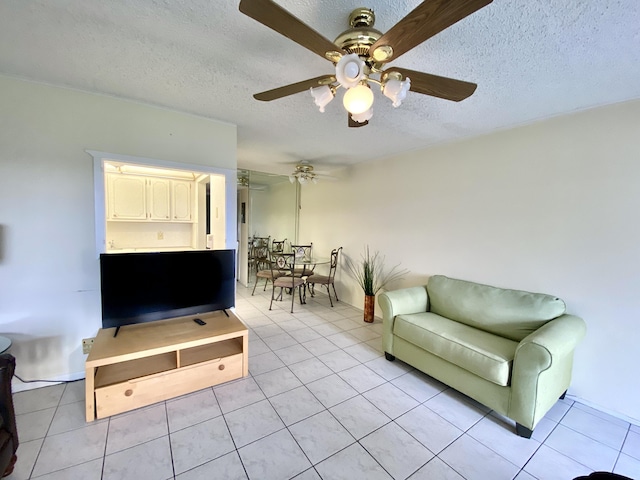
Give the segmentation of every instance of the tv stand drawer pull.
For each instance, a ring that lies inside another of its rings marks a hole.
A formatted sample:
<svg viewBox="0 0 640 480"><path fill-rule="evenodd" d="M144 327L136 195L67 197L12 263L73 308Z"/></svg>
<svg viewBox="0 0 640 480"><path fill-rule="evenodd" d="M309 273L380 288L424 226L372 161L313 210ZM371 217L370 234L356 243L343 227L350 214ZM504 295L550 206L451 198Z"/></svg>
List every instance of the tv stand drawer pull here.
<svg viewBox="0 0 640 480"><path fill-rule="evenodd" d="M224 364L220 364L218 367L219 370L221 371L225 369L225 365Z"/></svg>
<svg viewBox="0 0 640 480"><path fill-rule="evenodd" d="M127 389L124 393L124 394L126 397L130 397L133 393L133 390L131 389Z"/></svg>

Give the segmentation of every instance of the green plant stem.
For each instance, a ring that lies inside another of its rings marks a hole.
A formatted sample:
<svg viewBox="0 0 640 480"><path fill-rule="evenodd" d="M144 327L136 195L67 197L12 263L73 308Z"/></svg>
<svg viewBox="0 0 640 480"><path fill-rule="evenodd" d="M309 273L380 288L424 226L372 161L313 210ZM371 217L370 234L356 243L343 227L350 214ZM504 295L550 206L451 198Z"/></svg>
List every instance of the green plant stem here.
<svg viewBox="0 0 640 480"><path fill-rule="evenodd" d="M399 264L385 272L384 263L384 257L381 257L378 251L371 254L369 246L366 246L364 252L361 256L360 261L356 262L345 256L345 262L348 269L361 287L366 295L370 295L375 296L380 290L384 288L390 283L401 278L408 272L407 269L399 270Z"/></svg>

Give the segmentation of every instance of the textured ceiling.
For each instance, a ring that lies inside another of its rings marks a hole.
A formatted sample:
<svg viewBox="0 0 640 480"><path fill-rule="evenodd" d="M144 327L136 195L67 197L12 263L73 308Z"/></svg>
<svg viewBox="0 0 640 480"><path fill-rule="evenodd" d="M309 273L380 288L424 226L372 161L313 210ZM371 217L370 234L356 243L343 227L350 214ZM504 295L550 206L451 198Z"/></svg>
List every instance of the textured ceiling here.
<svg viewBox="0 0 640 480"><path fill-rule="evenodd" d="M297 161L308 160L325 170L448 141L473 136L595 106L640 98L640 2L636 0L497 0L400 57L393 65L477 83L476 93L459 104L410 92L402 106L396 109L377 91L372 121L364 128L348 128L346 114L338 98L319 114L310 95L305 92L271 102L257 102L251 94L333 72L332 64L238 12L238 0L0 0L0 74L4 74L149 103L238 125L238 165L244 168L288 174ZM385 32L421 2L416 0L276 0L283 7L331 40L346 28L349 11L362 5L375 9L377 29Z"/></svg>

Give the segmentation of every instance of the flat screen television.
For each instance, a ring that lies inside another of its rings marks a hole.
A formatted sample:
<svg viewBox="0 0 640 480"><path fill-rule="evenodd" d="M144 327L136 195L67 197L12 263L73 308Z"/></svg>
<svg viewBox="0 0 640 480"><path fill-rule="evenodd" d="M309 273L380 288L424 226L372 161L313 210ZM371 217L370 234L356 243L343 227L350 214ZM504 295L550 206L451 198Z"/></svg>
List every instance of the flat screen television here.
<svg viewBox="0 0 640 480"><path fill-rule="evenodd" d="M121 326L227 309L235 306L235 250L196 250L192 251L137 253L112 253L100 255L102 322L103 328L117 327L116 333Z"/></svg>

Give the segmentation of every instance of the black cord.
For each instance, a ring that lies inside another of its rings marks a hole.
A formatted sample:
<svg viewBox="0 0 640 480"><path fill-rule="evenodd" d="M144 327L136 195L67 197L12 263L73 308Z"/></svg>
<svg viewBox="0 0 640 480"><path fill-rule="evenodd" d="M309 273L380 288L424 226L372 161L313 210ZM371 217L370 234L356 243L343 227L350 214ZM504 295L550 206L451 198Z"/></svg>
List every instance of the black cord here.
<svg viewBox="0 0 640 480"><path fill-rule="evenodd" d="M18 379L20 382L25 383L36 383L40 382L53 383L69 383L77 380L28 380L24 380L18 375L14 372L14 377Z"/></svg>

